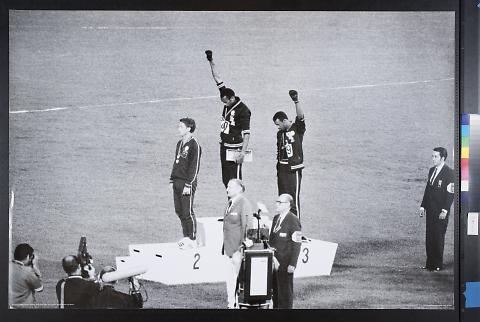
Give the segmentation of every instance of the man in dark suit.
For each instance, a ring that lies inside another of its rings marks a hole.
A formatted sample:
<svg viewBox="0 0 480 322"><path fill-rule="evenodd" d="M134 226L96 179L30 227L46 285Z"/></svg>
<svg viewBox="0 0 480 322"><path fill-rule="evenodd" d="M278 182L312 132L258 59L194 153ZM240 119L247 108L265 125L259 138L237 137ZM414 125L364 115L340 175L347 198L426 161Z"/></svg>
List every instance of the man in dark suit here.
<svg viewBox="0 0 480 322"><path fill-rule="evenodd" d="M426 269L430 271L439 271L443 269L443 257L445 233L447 228L451 205L454 197L454 171L445 164L447 156L447 152L445 148L441 147L433 148L432 159L434 167L430 168L427 183L420 209L420 217L426 216L426 255L427 253L426 265L421 269Z"/></svg>
<svg viewBox="0 0 480 322"><path fill-rule="evenodd" d="M82 268L80 264L80 260L74 255L68 255L62 259L62 265L64 270L69 276L57 282L56 289L56 293L59 305L60 308L71 309L88 308L92 308L94 298L98 295L99 289L98 284L94 282L95 274L94 266L88 265L85 268L89 276L88 278L82 278Z"/></svg>
<svg viewBox="0 0 480 322"><path fill-rule="evenodd" d="M275 248L274 270L273 277L273 307L289 309L293 308L293 277L301 247L300 242L295 242L293 236L300 234L301 226L299 219L290 211L293 200L292 196L288 194L281 194L276 201L276 210L277 214L272 221L272 227L270 233L269 242L271 247Z"/></svg>

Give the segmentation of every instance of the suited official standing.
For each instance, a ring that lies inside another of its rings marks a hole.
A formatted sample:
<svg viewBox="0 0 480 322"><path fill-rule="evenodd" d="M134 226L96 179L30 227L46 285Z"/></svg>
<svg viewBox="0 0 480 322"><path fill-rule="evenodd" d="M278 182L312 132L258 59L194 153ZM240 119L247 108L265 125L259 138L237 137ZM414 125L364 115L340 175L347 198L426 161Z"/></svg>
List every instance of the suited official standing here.
<svg viewBox="0 0 480 322"><path fill-rule="evenodd" d="M439 271L443 269L443 258L445 235L447 229L450 210L454 197L454 171L445 164L447 156L447 150L442 147L433 148L432 157L433 166L429 171L428 179L420 209L420 217L426 216L426 264L421 268L431 271Z"/></svg>
<svg viewBox="0 0 480 322"><path fill-rule="evenodd" d="M223 222L223 245L222 254L225 255L226 263L226 283L228 302L227 308L238 308L238 304L236 288L238 274L241 266L242 256L241 247L243 243L249 244L253 243L247 239L247 234L248 225L252 212L252 208L250 202L243 194L245 187L240 179L230 179L227 185L227 193L229 201L225 210Z"/></svg>
<svg viewBox="0 0 480 322"><path fill-rule="evenodd" d="M272 227L270 232L269 243L271 247L275 248L275 259L273 278L273 308L291 309L293 306L293 277L301 247L300 243L293 240L292 235L301 231L301 225L299 219L290 211L293 200L292 196L288 194L282 194L277 198L276 205L277 214L272 221Z"/></svg>

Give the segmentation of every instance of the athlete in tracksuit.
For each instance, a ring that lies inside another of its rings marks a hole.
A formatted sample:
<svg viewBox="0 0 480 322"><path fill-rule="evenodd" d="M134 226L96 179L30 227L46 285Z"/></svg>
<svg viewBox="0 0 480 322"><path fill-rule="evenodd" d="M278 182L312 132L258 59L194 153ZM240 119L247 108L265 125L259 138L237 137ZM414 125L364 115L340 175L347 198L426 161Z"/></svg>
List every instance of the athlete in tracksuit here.
<svg viewBox="0 0 480 322"><path fill-rule="evenodd" d="M180 219L182 227L184 239L178 244L181 247L188 242L196 240L196 221L193 207L194 197L197 185L197 178L200 166L201 152L201 148L197 141L192 135L196 126L194 120L189 118L182 118L179 123L178 130L182 138L176 145L176 149L175 158L169 182L173 184L173 192L175 211Z"/></svg>
<svg viewBox="0 0 480 322"><path fill-rule="evenodd" d="M217 71L214 63L212 59L212 51L206 51L207 57L211 67L212 74L220 93L221 101L225 104L222 112L220 128L220 156L222 171L222 180L226 188L230 179L242 179L242 165L248 145L250 136L250 124L251 112L248 108L235 93L232 89L226 87L220 77ZM227 150L233 150L237 151L236 157L235 161L228 161L226 158Z"/></svg>
<svg viewBox="0 0 480 322"><path fill-rule="evenodd" d="M300 219L300 192L302 176L302 171L304 167L303 160L303 140L305 129L304 113L300 106L298 99L298 93L292 89L289 93L295 104L296 110L296 115L295 122L290 121L285 113L280 111L273 116L273 120L279 131L277 133L277 176L278 194L290 194L293 198L294 202L290 211Z"/></svg>

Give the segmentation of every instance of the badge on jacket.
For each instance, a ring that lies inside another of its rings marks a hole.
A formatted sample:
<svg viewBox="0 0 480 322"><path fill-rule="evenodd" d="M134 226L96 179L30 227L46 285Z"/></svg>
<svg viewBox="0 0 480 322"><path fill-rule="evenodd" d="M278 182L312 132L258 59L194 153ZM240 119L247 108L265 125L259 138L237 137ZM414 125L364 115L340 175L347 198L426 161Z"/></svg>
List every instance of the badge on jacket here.
<svg viewBox="0 0 480 322"><path fill-rule="evenodd" d="M441 188L442 184L442 180L439 180L438 183L438 187Z"/></svg>
<svg viewBox="0 0 480 322"><path fill-rule="evenodd" d="M287 237L287 234L284 232L280 233L279 232L279 237Z"/></svg>
<svg viewBox="0 0 480 322"><path fill-rule="evenodd" d="M181 157L186 158L187 158L188 154L189 147L187 146L186 146L181 153Z"/></svg>
<svg viewBox="0 0 480 322"><path fill-rule="evenodd" d="M286 134L290 142L291 143L295 142L294 138L295 132L296 131L291 130L293 131L290 131L286 132Z"/></svg>
<svg viewBox="0 0 480 322"><path fill-rule="evenodd" d="M446 188L447 192L448 192L453 194L454 192L454 183L451 183L447 185L447 190Z"/></svg>

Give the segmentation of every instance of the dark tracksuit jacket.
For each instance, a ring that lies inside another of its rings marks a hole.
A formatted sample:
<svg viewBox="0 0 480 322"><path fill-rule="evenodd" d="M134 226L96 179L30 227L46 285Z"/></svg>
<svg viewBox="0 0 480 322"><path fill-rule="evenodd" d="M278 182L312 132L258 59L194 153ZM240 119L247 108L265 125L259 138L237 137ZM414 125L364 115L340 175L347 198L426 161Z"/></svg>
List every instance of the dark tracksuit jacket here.
<svg viewBox="0 0 480 322"><path fill-rule="evenodd" d="M181 222L184 237L196 238L196 221L193 207L194 197L197 185L197 179L200 166L201 152L201 148L197 141L194 137L191 137L189 141L183 144L182 139L177 143L175 157L170 178L170 182L173 183L173 192L175 211L179 217ZM190 187L191 191L190 195L183 195L183 191L184 187Z"/></svg>

